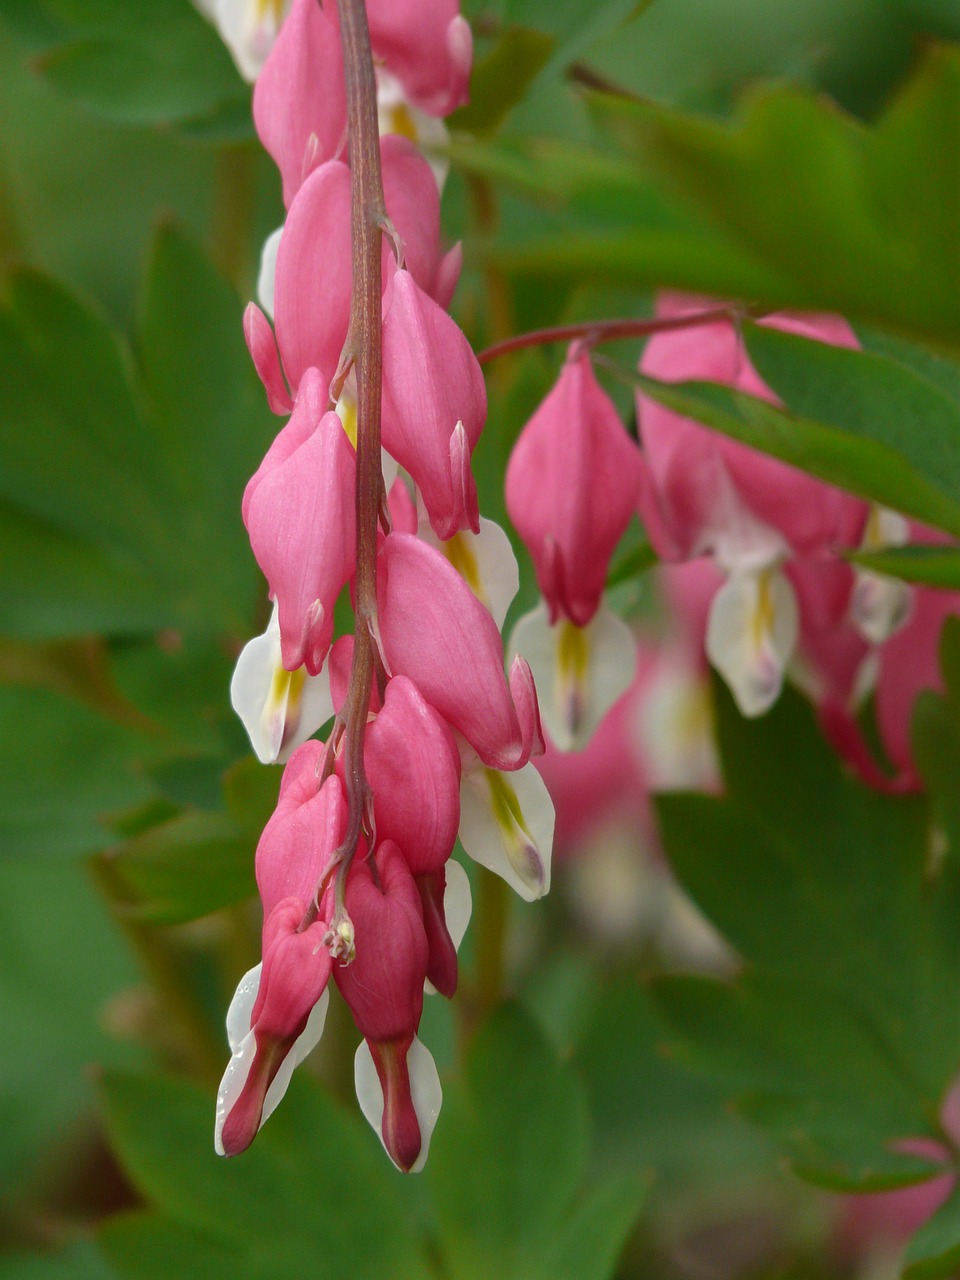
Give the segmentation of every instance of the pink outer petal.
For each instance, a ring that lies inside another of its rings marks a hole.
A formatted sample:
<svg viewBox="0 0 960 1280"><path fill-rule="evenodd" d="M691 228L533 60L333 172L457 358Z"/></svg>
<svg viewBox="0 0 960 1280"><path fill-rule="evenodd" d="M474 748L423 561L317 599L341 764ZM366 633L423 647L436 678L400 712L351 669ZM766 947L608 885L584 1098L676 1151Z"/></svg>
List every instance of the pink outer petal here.
<svg viewBox="0 0 960 1280"><path fill-rule="evenodd" d="M476 488L470 468L470 456L480 435L486 412L486 391L480 367L466 339L455 323L419 286L408 271L398 270L387 291L383 331L383 446L411 475L420 490L436 535L445 540L464 527L479 531Z"/></svg>
<svg viewBox="0 0 960 1280"><path fill-rule="evenodd" d="M460 821L460 759L452 732L440 715L425 701L413 683L404 676L396 676L388 682L383 709L366 731L364 754L367 777L373 791L377 839L395 841L414 876L440 871L453 850Z"/></svg>
<svg viewBox="0 0 960 1280"><path fill-rule="evenodd" d="M245 311L243 323L245 340L256 370L267 393L268 405L273 413L284 414L291 412L293 404L282 373L276 341L273 330L264 314L254 303L249 303Z"/></svg>
<svg viewBox="0 0 960 1280"><path fill-rule="evenodd" d="M317 772L319 743L307 743L296 751L284 771L291 778L261 836L256 851L256 875L266 921L280 900L293 897L307 904L312 900L318 884L328 867L330 856L344 837L347 809L341 781L334 774L320 790Z"/></svg>
<svg viewBox="0 0 960 1280"><path fill-rule="evenodd" d="M351 211L350 170L341 161L328 161L306 178L290 208L277 254L275 294L275 327L284 371L290 387L295 391L307 368L319 369L325 386L329 385L337 369L348 331L352 280L350 226ZM382 173L387 212L402 243L404 259L414 279L427 292L432 291L440 271L439 234L439 196L429 165L409 140L395 135L381 140ZM385 287L395 259L385 236L383 251L383 282Z"/></svg>
<svg viewBox="0 0 960 1280"><path fill-rule="evenodd" d="M793 585L799 606L801 624L798 651L801 660L812 672L816 700L848 707L852 704L861 667L871 648L850 620L850 608L854 579L853 569L845 561L795 559L784 567Z"/></svg>
<svg viewBox="0 0 960 1280"><path fill-rule="evenodd" d="M430 115L444 116L468 101L468 89L472 60L472 34L468 23L459 13L458 0L433 0L427 5L421 0L368 0L367 13L374 55L401 83L408 100Z"/></svg>
<svg viewBox="0 0 960 1280"><path fill-rule="evenodd" d="M250 507L255 493L264 479L290 459L313 435L325 411L324 391L315 371L311 371L305 379L291 417L272 442L258 469L247 483L242 501L242 515L244 523L248 524Z"/></svg>
<svg viewBox="0 0 960 1280"><path fill-rule="evenodd" d="M775 459L769 458L677 415L642 396L638 400L640 433L664 529L655 520L652 535L660 543L664 531L683 557L709 550L714 533L730 514L718 506L718 498L739 500L755 517L780 533L798 554L821 554L837 544L849 545L858 539L867 505ZM774 402L775 398L749 363L732 323L715 324L655 335L647 345L641 363L642 372L668 382L703 379L724 383ZM848 326L834 317L779 316L763 322L774 328L852 348L858 345ZM685 309L674 295L664 308L669 315ZM689 300L691 310L702 305L696 300ZM647 492L644 509L651 503Z"/></svg>
<svg viewBox="0 0 960 1280"><path fill-rule="evenodd" d="M399 135L388 135L381 139L381 160L385 202L389 216L402 241L404 265L422 289L433 295L444 261L440 253L440 203L436 181L425 158L410 140ZM384 244L384 263L393 262L393 251ZM449 268L440 282L446 288ZM386 270L383 283L386 288Z"/></svg>
<svg viewBox="0 0 960 1280"><path fill-rule="evenodd" d="M269 457L245 496L245 518L254 554L277 601L283 666L291 671L304 664L311 675L318 675L331 642L335 599L354 571L354 497L355 455L334 412L323 414L313 431L300 443L304 420L291 421L286 430L297 446L268 467Z"/></svg>
<svg viewBox="0 0 960 1280"><path fill-rule="evenodd" d="M463 259L462 242L457 242L441 259L438 266L432 292L435 300L444 310L449 310L454 293L462 271Z"/></svg>
<svg viewBox="0 0 960 1280"><path fill-rule="evenodd" d="M553 389L521 432L511 456L506 475L507 511L533 557L540 589L549 606L551 622L563 615L579 626L586 626L597 610L604 587L609 560L637 505L640 481L640 454L626 433L612 402L596 381L587 355L568 359Z"/></svg>
<svg viewBox="0 0 960 1280"><path fill-rule="evenodd" d="M414 1035L419 1024L423 1001L423 987L428 961L428 950L418 889L398 847L388 840L379 846L375 857L379 881L375 881L366 858L355 858L346 884L346 908L355 929L356 958L348 965L338 964L334 966L334 977L354 1016L358 1029L369 1040L390 1041Z"/></svg>
<svg viewBox="0 0 960 1280"><path fill-rule="evenodd" d="M275 298L275 325L284 371L291 387L295 391L308 368L317 367L325 389L330 384L338 365L348 327L351 295L350 172L345 164L331 160L309 175L291 205L277 255Z"/></svg>
<svg viewBox="0 0 960 1280"><path fill-rule="evenodd" d="M378 591L380 629L387 661L393 675L408 675L424 697L466 739L488 767L511 770L524 766L535 736L529 725L522 727L504 674L502 641L494 621L447 559L440 553L411 535L393 533L385 540L381 555Z"/></svg>
<svg viewBox="0 0 960 1280"><path fill-rule="evenodd" d="M943 625L948 617L960 615L960 593L919 586L915 588L912 612L906 624L879 648L879 667L875 697L877 721L884 747L891 761L910 776L919 781L910 743L910 725L914 704L919 693L925 689L941 691L943 686L939 663L939 643ZM913 525L910 540L934 543L949 543L950 538Z"/></svg>
<svg viewBox="0 0 960 1280"><path fill-rule="evenodd" d="M346 114L342 56L338 31L316 0L294 0L291 11L257 80L253 97L254 121L262 143L278 165L282 175L284 204L289 208L304 179L317 164L337 156L342 149L346 138Z"/></svg>

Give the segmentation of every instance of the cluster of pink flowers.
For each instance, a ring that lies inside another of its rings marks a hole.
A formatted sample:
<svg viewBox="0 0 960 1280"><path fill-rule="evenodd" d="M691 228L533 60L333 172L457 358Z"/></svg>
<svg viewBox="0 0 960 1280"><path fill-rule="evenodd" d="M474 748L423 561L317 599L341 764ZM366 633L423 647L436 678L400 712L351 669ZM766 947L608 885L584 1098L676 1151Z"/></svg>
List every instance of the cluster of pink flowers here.
<svg viewBox="0 0 960 1280"><path fill-rule="evenodd" d="M585 343L573 344L555 385L518 438L505 478L508 510L531 555L544 603L516 625L512 642L529 656L539 689L548 751L537 763L556 804L556 854L580 854L570 875L585 902L596 890L596 909L586 903L594 933L631 934L650 912L651 876L637 867L663 866L647 797L650 790L720 785L712 750L704 658L724 677L743 715L760 716L776 702L786 677L794 680L815 703L824 730L844 759L868 785L904 791L921 785L910 747L910 720L919 690L940 688L938 646L943 620L960 611L958 594L906 584L851 565L848 552L943 539L938 535L682 417L643 394L637 396L638 442L631 439L593 374ZM749 361L735 322L713 309L710 320L656 332L645 347L640 370L664 382L712 380L776 401ZM667 622L659 637L636 636L601 603L612 552L636 510L661 561ZM837 317L776 315L760 323L813 340L856 349L859 344L850 327ZM672 323L704 312L705 301L668 295L660 301L657 318ZM860 724L865 702L871 697L883 762L875 760Z"/></svg>
<svg viewBox="0 0 960 1280"><path fill-rule="evenodd" d="M517 567L504 532L480 517L470 460L487 412L483 376L467 341L446 310L460 271L460 250L440 250L438 177L412 140L420 115L438 120L464 101L471 56L470 31L451 1L371 0L366 7L380 90L381 162L388 227L382 258L382 436L384 473L392 480L377 549L377 677L364 718L363 769L371 800L358 818L337 729L325 745L310 736L347 702L354 636L334 637L334 604L352 584L356 565L357 386L342 359L351 315L351 170L343 157L347 128L338 8L312 0L293 0L253 90L255 123L282 176L287 221L266 252L259 293L274 321L252 303L244 317L248 346L274 411L291 414L243 495L243 518L275 606L268 632L248 643L237 665L231 694L260 760L286 762L277 807L257 846L256 875L263 908L262 963L242 979L226 1020L232 1053L218 1096L215 1141L222 1155L243 1151L281 1098L292 1071L321 1035L332 977L363 1036L355 1062L357 1097L390 1156L404 1171L422 1167L442 1097L436 1066L417 1036L426 986L451 997L457 985L457 949L471 911L468 876L450 857L458 835L465 851L532 900L548 890L554 813L545 787L529 760L543 749L535 687L527 662L517 656L506 676L500 626L518 586Z"/></svg>
<svg viewBox="0 0 960 1280"><path fill-rule="evenodd" d="M817 705L824 729L849 764L872 786L901 789L920 785L909 744L911 708L921 688L940 688L937 648L944 617L960 611L957 594L915 586L853 567L844 557L850 551L943 540L941 536L683 418L641 394L637 403L643 462L640 514L656 551L665 561L682 563L706 556L716 568L716 587L706 617L704 643L710 662L723 675L744 715L762 715L776 699L789 673ZM776 398L753 369L734 323L726 321L654 335L645 348L641 371L666 382L704 379L727 384L772 401ZM781 315L760 322L814 340L854 348L860 345L848 324L837 318ZM896 773L892 777L873 759L858 725L858 711L872 694L880 742ZM695 300L667 296L660 308L661 315L681 315L703 305Z"/></svg>

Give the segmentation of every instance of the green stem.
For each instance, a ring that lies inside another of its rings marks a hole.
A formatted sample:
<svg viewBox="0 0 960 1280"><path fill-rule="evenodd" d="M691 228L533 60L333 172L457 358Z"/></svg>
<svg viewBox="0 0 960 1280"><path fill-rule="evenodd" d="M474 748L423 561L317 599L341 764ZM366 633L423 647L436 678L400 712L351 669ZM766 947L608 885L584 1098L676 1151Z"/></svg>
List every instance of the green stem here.
<svg viewBox="0 0 960 1280"><path fill-rule="evenodd" d="M502 1001L504 991L505 969L505 946L510 898L508 886L500 877L481 868L477 885L477 900L475 916L475 931L477 951L476 980L476 1016L479 1021Z"/></svg>

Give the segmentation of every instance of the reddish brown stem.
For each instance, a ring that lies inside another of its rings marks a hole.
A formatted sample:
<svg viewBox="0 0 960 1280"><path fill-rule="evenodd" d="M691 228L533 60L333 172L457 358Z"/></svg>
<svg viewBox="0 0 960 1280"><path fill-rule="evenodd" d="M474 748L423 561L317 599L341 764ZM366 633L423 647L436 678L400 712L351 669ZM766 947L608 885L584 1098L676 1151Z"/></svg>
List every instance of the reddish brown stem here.
<svg viewBox="0 0 960 1280"><path fill-rule="evenodd" d="M370 810L370 795L363 762L364 737L375 665L377 525L381 502L380 423L382 368L381 329L382 322L381 263L382 230L387 221L382 183L375 78L364 0L338 0L347 96L348 141L352 188L352 299L349 331L344 355L354 361L358 387L356 497L356 634L348 692L339 719L343 726L344 771L349 808L348 831L340 852L341 866L337 882L337 908L342 909L345 877Z"/></svg>
<svg viewBox="0 0 960 1280"><path fill-rule="evenodd" d="M694 327L747 316L758 318L764 313L748 307L725 306L713 308L680 316L641 320L625 319L598 321L551 327L516 335L492 345L478 354L478 361L484 364L508 353L535 346L580 339L587 346L628 338L649 336L657 333Z"/></svg>

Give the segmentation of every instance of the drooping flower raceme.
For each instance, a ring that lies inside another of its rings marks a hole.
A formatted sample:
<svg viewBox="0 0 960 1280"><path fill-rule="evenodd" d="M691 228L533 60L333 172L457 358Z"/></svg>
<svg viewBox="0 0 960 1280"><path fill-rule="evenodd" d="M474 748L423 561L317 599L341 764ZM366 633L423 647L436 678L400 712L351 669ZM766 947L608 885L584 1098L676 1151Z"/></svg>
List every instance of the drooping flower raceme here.
<svg viewBox="0 0 960 1280"><path fill-rule="evenodd" d="M419 1169L425 1159L443 1095L433 1058L417 1036L425 992L453 996L458 982L457 950L470 914L469 881L450 855L459 834L467 853L533 900L549 888L554 808L530 758L543 749L537 696L529 665L518 656L506 674L499 628L518 586L517 568L504 533L480 517L471 460L487 412L483 377L467 341L445 310L459 274L460 251L440 249L438 182L405 128L380 139L383 197L389 221L382 256L382 441L392 474L400 463L408 475L392 484L382 531L363 530L355 505L358 482L358 394L350 340L352 289L350 214L354 176L349 168L340 27L351 15L313 0L296 0L260 73L253 102L257 129L280 170L288 216L260 279L266 313L251 304L243 321L247 343L274 412L290 415L246 489L242 514L275 607L268 631L245 646L234 677L231 695L262 761L287 760L276 808L257 845L256 870L263 910L262 963L243 978L227 1019L231 1056L218 1097L216 1147L225 1155L242 1151L277 1104L295 1067L321 1035L331 978L353 1013L362 1041L354 1063L359 1104L398 1168ZM470 31L449 0L369 4L372 48L394 96L390 124L402 123L402 108L439 117L464 101L470 62ZM361 592L356 539L373 533L369 558L376 561L376 601L357 637L335 634L336 604L345 591ZM332 714L335 724L326 745L309 737ZM355 682L359 652L369 675Z"/></svg>

